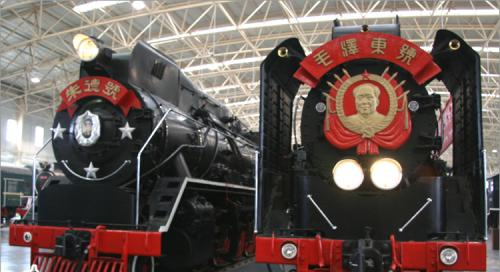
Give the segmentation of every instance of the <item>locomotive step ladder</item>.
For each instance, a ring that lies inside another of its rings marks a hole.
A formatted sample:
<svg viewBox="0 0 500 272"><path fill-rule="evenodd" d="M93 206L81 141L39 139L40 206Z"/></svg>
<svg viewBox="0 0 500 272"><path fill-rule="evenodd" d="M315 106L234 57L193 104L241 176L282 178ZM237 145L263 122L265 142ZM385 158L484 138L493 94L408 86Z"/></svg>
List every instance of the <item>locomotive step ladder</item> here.
<svg viewBox="0 0 500 272"><path fill-rule="evenodd" d="M222 188L233 190L254 191L254 187L206 180L186 177L185 178L179 177L174 178L160 178L156 183L149 200L150 212L149 223L149 229L153 231L159 230L161 232L167 231L171 225L178 207L180 203L185 190L188 184L200 184L206 186Z"/></svg>
<svg viewBox="0 0 500 272"><path fill-rule="evenodd" d="M150 212L149 222L148 225L151 230L156 230L168 228L174 216L185 188L185 182L184 178L160 178L156 183L149 200Z"/></svg>

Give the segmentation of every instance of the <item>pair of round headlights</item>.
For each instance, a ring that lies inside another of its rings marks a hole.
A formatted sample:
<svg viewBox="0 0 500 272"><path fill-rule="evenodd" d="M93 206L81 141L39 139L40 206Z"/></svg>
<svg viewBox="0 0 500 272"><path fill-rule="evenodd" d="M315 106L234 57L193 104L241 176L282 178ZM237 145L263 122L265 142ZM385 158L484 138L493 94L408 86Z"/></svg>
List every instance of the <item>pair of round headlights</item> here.
<svg viewBox="0 0 500 272"><path fill-rule="evenodd" d="M402 178L402 169L400 164L396 160L389 158L383 158L376 161L370 168L370 176L373 183L376 187L382 190L391 190L398 186ZM350 159L345 159L337 162L332 171L334 181L338 187L346 191L354 190L360 187L364 179L364 173L362 168L356 160Z"/></svg>

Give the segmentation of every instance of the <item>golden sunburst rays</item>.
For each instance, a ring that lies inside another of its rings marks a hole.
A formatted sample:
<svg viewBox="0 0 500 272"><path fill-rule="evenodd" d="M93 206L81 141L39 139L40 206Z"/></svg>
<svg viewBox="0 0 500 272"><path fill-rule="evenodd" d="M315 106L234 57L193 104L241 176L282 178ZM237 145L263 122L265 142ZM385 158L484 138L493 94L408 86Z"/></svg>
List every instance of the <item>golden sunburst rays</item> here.
<svg viewBox="0 0 500 272"><path fill-rule="evenodd" d="M342 68L342 71L346 78L351 78L351 76L348 71L344 68ZM332 76L338 81L341 83L344 83L344 81L339 75L335 74ZM337 91L338 89L335 85L335 84L329 81L326 81L327 84L332 88Z"/></svg>
<svg viewBox="0 0 500 272"><path fill-rule="evenodd" d="M338 90L336 86L331 82L330 81L326 81L327 85L331 87L332 88L337 91Z"/></svg>
<svg viewBox="0 0 500 272"><path fill-rule="evenodd" d="M385 77L384 76L389 70L389 66L387 66L381 75L381 77Z"/></svg>
<svg viewBox="0 0 500 272"><path fill-rule="evenodd" d="M344 68L342 70L345 76L347 76L349 79L351 77L348 71Z"/></svg>
<svg viewBox="0 0 500 272"><path fill-rule="evenodd" d="M396 90L397 89L406 83L406 80L403 80L397 84L394 88Z"/></svg>
<svg viewBox="0 0 500 272"><path fill-rule="evenodd" d="M408 90L404 92L399 96L398 95L397 100L401 99L402 98L406 99L407 95L410 91Z"/></svg>
<svg viewBox="0 0 500 272"><path fill-rule="evenodd" d="M403 99L401 108L397 107L397 111L399 112L403 112L404 116L404 127L406 131L409 127L408 114L408 98L407 96L410 91L408 90L404 92L402 92L404 93L397 97L397 101L398 101L402 98Z"/></svg>
<svg viewBox="0 0 500 272"><path fill-rule="evenodd" d="M389 82L396 78L398 74L398 72L395 72L388 80Z"/></svg>
<svg viewBox="0 0 500 272"><path fill-rule="evenodd" d="M340 76L336 74L334 74L334 76L339 82L343 83L344 82Z"/></svg>
<svg viewBox="0 0 500 272"><path fill-rule="evenodd" d="M406 80L403 80L399 82L394 86L394 90L396 90L401 87L406 83ZM397 77L398 73L399 72L394 72L396 73L392 74L388 80L388 81L392 81L393 80ZM387 66L384 70L380 76L383 77L389 72L389 66ZM407 91L404 93L408 93L410 91Z"/></svg>
<svg viewBox="0 0 500 272"><path fill-rule="evenodd" d="M403 86L406 82L406 80L403 80L399 82L394 86L394 90L395 90ZM348 71L344 68L342 68L342 71L346 78L348 79L352 77ZM338 81L341 83L344 83L344 79L337 74L334 74L333 77ZM327 85L331 88L335 90L338 90L334 83L330 81L326 81ZM394 80L398 75L398 72L395 72L386 80L390 81ZM389 69L390 69L388 65L380 75L382 77L389 73ZM364 72L368 74L366 71Z"/></svg>

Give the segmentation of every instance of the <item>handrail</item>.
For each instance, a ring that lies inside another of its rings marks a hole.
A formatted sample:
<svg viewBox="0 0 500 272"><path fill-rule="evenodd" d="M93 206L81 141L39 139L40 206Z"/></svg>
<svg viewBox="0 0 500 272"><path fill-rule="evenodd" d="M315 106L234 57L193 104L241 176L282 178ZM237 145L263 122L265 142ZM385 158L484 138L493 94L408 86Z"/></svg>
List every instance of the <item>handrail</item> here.
<svg viewBox="0 0 500 272"><path fill-rule="evenodd" d="M34 222L35 218L35 209L36 203L35 199L36 189L36 168L37 158L40 152L52 141L52 137L48 139L38 151L34 154L32 159L33 163L32 168L33 166L32 173L32 219Z"/></svg>
<svg viewBox="0 0 500 272"><path fill-rule="evenodd" d="M484 150L481 150L483 158L483 176L484 194L483 198L484 212L483 220L484 228L484 234L483 238L485 241L488 240L488 230L487 215L488 209L487 211L488 203L488 183L486 175L487 175L487 156L486 149L482 149Z"/></svg>
<svg viewBox="0 0 500 272"><path fill-rule="evenodd" d="M255 192L254 199L254 233L258 233L258 211L257 206L258 208L259 192L259 165L258 167L259 161L259 152L257 149L255 152L255 172L254 176L255 188L254 194Z"/></svg>
<svg viewBox="0 0 500 272"><path fill-rule="evenodd" d="M66 160L61 160L61 162L66 169L72 174L77 177L84 180L91 181L101 181L109 178L113 176L123 169L126 165L130 164L132 162L129 160L125 160L115 171L111 173L106 176L98 178L90 178L80 175L71 169L67 164L68 161Z"/></svg>
<svg viewBox="0 0 500 272"><path fill-rule="evenodd" d="M135 223L138 228L139 224L140 194L140 183L141 177L140 173L141 163L141 158L142 154L147 146L154 136L159 128L165 120L167 116L172 110L170 107L164 114L154 129L151 133L146 141L141 148L137 156L137 162L136 183L136 197L135 218ZM159 108L163 110L163 106L159 106L161 107Z"/></svg>
<svg viewBox="0 0 500 272"><path fill-rule="evenodd" d="M332 229L332 230L336 230L338 227L331 222L331 221L324 212L319 206L313 198L311 194L308 194L307 197L309 200L314 206L317 210L322 216L324 219L329 225Z"/></svg>
<svg viewBox="0 0 500 272"><path fill-rule="evenodd" d="M433 200L430 197L426 199L426 201L417 211L403 226L398 229L399 232L403 232L406 227L424 210Z"/></svg>

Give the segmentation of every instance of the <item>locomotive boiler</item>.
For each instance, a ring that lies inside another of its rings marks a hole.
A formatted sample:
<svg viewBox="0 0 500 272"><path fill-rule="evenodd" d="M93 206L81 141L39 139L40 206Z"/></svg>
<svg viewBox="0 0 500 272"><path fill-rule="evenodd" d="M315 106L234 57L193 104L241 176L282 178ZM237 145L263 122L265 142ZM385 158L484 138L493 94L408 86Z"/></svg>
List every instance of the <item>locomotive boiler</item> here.
<svg viewBox="0 0 500 272"><path fill-rule="evenodd" d="M482 151L480 62L478 54L459 36L447 30L438 30L431 53L400 37L399 24L350 27L342 27L336 22L332 30L332 39L306 56L297 39L288 39L273 50L261 65L260 149L261 153L259 168L256 261L294 266L297 272L316 271L374 272L414 270L425 271L460 270L486 270L484 165ZM441 80L449 92L449 105L438 122L441 106L441 97L425 88L432 80ZM300 127L301 143L297 139L294 116L299 103L303 104ZM449 144L453 144L451 169L439 157ZM311 88L306 95L297 96L301 83Z"/></svg>
<svg viewBox="0 0 500 272"><path fill-rule="evenodd" d="M55 157L65 175L50 178L38 193L35 221L11 225L10 244L32 247L32 262L42 271L61 271L68 269L79 271L114 271L167 269L171 271L185 271L201 266L223 266L251 254L253 246L252 235L255 143L249 139L255 136L226 108L193 85L171 59L145 43L139 42L130 53L116 53L94 38L80 34L72 41L81 59L80 78L61 91L61 102L54 119L52 145ZM50 249L41 253L40 248Z"/></svg>

